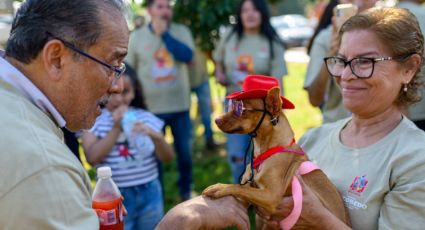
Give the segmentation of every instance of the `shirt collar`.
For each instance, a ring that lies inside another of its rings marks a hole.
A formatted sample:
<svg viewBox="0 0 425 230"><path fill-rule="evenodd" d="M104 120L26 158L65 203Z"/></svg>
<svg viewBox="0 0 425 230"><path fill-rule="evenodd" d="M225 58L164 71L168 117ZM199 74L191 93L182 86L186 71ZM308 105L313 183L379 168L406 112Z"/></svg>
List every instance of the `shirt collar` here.
<svg viewBox="0 0 425 230"><path fill-rule="evenodd" d="M0 79L1 79L11 85L15 88L24 96L28 99L41 110L52 117L60 127L65 127L66 123L63 117L54 106L46 96L25 76L21 72L8 62L4 58L4 52L0 50Z"/></svg>

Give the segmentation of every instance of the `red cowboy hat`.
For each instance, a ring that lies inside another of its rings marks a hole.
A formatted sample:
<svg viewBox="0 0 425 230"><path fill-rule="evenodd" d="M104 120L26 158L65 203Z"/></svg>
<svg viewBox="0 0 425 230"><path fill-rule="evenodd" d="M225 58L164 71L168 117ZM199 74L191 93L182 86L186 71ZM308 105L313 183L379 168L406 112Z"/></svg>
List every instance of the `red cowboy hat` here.
<svg viewBox="0 0 425 230"><path fill-rule="evenodd" d="M242 87L242 91L233 93L225 97L228 99L244 99L265 98L269 90L275 87L279 87L279 82L276 78L267 76L255 75L248 75L244 80ZM289 109L293 109L295 108L294 104L287 99L281 95L282 104L282 108Z"/></svg>

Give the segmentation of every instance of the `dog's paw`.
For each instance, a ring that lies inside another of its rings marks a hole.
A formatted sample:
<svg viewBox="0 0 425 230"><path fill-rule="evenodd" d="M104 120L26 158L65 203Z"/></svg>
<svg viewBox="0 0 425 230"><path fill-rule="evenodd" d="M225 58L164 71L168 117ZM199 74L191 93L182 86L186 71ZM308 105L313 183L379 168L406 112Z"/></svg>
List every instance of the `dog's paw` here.
<svg viewBox="0 0 425 230"><path fill-rule="evenodd" d="M226 184L222 184L218 183L219 184L212 185L206 188L202 193L202 195L214 198L219 198L223 196L222 191L226 186Z"/></svg>

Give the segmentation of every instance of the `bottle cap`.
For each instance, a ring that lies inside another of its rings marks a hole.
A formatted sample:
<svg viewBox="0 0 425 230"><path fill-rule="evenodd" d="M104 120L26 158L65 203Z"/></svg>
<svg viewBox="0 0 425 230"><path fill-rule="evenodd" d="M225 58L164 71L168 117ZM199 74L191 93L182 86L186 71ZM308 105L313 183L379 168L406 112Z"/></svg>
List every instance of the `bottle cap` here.
<svg viewBox="0 0 425 230"><path fill-rule="evenodd" d="M99 167L97 170L97 174L99 178L111 177L112 175L111 168L108 166L102 166L104 167Z"/></svg>

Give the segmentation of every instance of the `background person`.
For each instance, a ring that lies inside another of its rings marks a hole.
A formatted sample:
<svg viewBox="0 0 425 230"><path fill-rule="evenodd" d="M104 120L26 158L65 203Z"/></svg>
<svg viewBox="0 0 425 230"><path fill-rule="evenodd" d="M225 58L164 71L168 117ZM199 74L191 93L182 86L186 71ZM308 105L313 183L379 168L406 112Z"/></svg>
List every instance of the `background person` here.
<svg viewBox="0 0 425 230"><path fill-rule="evenodd" d="M198 47L194 50L194 57L189 66L189 80L190 78L191 91L196 93L197 98L198 110L201 116L201 120L204 127L205 146L207 150L212 150L216 149L219 145L214 141L213 132L211 125L212 108L211 99L211 95L209 81L209 75L207 69L207 57L205 53Z"/></svg>
<svg viewBox="0 0 425 230"><path fill-rule="evenodd" d="M119 188L121 193L124 198L123 203L127 210L128 214L124 220L124 228L129 230L142 229L150 230L156 228L155 227L163 216L163 207L164 203L162 195L163 194L160 182L158 178L158 170L156 158L164 162L172 160L173 154L172 149L165 140L162 131L164 123L158 118L148 111L144 101L144 97L136 73L131 67L128 66L123 76L124 80L124 91L120 94L112 95L107 105L102 110L102 114L97 118L93 127L89 130L84 132L82 136L82 143L87 160L91 165L96 167L107 166L111 167L112 171L112 178ZM142 142L143 150L141 151L129 144L130 142L124 133L121 125L124 114L128 111L135 113L138 121L135 124L133 130L134 134L138 133L143 138L139 139Z"/></svg>
<svg viewBox="0 0 425 230"><path fill-rule="evenodd" d="M269 19L269 11L267 7L267 3L263 0L242 0L239 5L237 10L236 17L237 22L232 29L221 38L213 55L216 65L216 78L219 83L226 87L226 95L240 90L245 76L252 74L275 76L281 83L283 76L287 74L286 65L284 59L284 50L282 42L271 25ZM250 139L249 135L233 134L226 134L227 140L227 154L231 169L234 183L239 183L239 178L244 169L244 155Z"/></svg>
<svg viewBox="0 0 425 230"><path fill-rule="evenodd" d="M125 67L122 62L127 52L129 30L122 12L123 6L122 1L66 0L47 1L37 0L24 1L15 16L5 53L0 52L0 129L0 164L2 179L0 193L0 225L2 229L99 229L99 221L91 205L91 183L86 171L63 142L63 134L60 128L64 127L74 132L84 128L90 128L100 113L100 106L106 104L109 95L122 92L122 82L119 78Z"/></svg>
<svg viewBox="0 0 425 230"><path fill-rule="evenodd" d="M177 156L177 164L179 172L178 185L181 199L186 200L191 197L192 181L192 129L189 111L190 105L190 88L188 75L187 64L192 60L194 45L193 39L190 31L186 26L171 22L172 16L172 11L169 0L146 0L148 12L151 17L151 21L141 28L132 32L129 45L129 52L127 58L128 63L136 69L145 94L146 102L149 110L165 122L165 126L170 126L174 141L174 146Z"/></svg>

